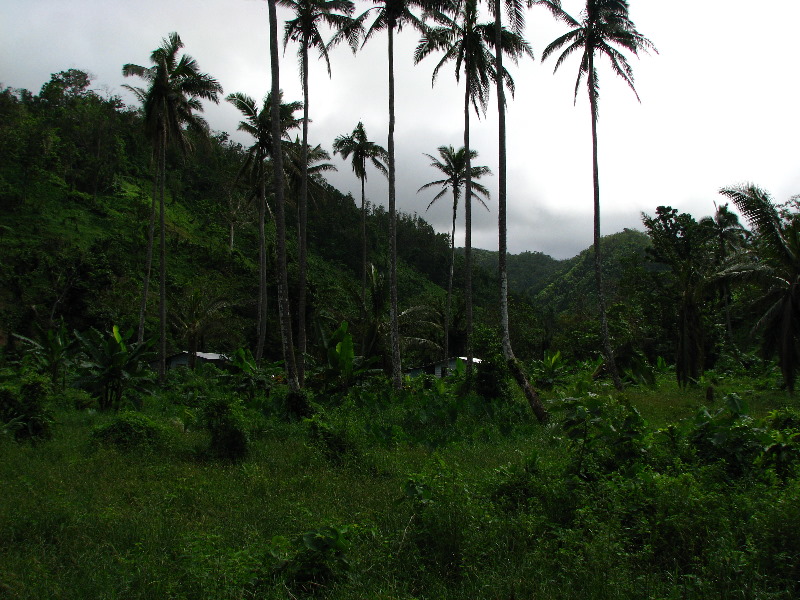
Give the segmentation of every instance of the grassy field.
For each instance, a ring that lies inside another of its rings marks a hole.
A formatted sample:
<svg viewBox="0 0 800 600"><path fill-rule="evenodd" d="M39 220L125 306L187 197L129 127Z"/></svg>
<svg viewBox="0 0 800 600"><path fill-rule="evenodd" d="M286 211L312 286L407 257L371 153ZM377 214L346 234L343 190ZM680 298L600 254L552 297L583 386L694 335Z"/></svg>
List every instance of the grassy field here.
<svg viewBox="0 0 800 600"><path fill-rule="evenodd" d="M53 405L52 437L36 442L14 442L7 434L0 447L0 598L400 598L795 598L800 592L800 488L797 477L799 419L796 400L777 390L756 390L745 380L718 381L708 420L694 418L708 393L703 386L681 391L666 374L655 387L629 387L615 399L602 384L581 400L561 402L558 390L549 394L553 418L545 427L533 421L520 397L492 401L456 394L457 384L413 382L399 395L378 383L343 394L319 394L312 400L312 418L293 419L276 409L278 394L243 405L236 400L225 403L245 430L248 451L232 461L212 452L215 430L196 395L181 404L181 389L148 398L141 411L153 436L129 431L122 437L104 439L97 432L120 421L122 415ZM782 431L783 462L770 461L764 441L776 437ZM733 414L725 406L731 392L748 401L751 415ZM222 387L207 396L227 396Z"/></svg>

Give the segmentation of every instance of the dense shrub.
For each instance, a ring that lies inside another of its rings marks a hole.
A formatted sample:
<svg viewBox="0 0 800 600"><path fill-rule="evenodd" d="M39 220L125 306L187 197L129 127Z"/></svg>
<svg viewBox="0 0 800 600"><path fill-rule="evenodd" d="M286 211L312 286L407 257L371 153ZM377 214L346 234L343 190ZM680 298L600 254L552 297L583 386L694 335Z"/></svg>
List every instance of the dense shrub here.
<svg viewBox="0 0 800 600"><path fill-rule="evenodd" d="M155 448L165 442L167 430L164 426L144 414L133 412L124 412L117 415L109 422L94 428L91 435L92 442L99 446L110 446L126 450L139 449L146 447Z"/></svg>
<svg viewBox="0 0 800 600"><path fill-rule="evenodd" d="M209 457L234 461L243 459L248 453L250 448L250 439L247 420L244 414L244 409L239 399L233 396L218 394L205 399L202 406L202 423L211 435L208 450Z"/></svg>
<svg viewBox="0 0 800 600"><path fill-rule="evenodd" d="M348 554L351 544L349 537L351 527L327 525L304 533L291 540L282 536L276 536L272 540L268 550L274 562L272 569L273 574L281 577L293 588L308 592L330 584L348 572L350 568Z"/></svg>
<svg viewBox="0 0 800 600"><path fill-rule="evenodd" d="M46 405L51 393L51 382L43 376L31 373L24 373L18 384L11 383L0 386L0 432L10 436L17 440L37 440L46 439L51 436L52 416Z"/></svg>

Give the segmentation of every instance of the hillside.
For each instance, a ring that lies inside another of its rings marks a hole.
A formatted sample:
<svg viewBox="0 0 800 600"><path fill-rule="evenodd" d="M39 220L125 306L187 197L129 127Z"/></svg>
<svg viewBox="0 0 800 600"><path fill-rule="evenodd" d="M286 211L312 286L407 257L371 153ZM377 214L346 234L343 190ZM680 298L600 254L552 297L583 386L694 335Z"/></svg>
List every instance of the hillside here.
<svg viewBox="0 0 800 600"><path fill-rule="evenodd" d="M596 297L593 248L589 247L571 259L558 260L540 252L525 252L507 257L509 286L512 291L532 300L539 309L559 313L575 307L576 303L593 304ZM601 240L603 255L603 270L606 289L614 295L628 267L644 257L644 251L650 244L648 235L636 230L626 229L621 232L605 236ZM496 277L498 269L498 252L473 248L473 254L476 265Z"/></svg>

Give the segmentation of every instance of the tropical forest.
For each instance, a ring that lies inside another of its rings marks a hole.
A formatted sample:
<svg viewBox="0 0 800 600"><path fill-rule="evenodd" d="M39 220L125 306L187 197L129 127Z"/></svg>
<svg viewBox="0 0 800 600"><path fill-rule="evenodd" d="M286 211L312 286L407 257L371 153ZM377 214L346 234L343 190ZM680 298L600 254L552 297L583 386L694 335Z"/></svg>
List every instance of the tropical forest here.
<svg viewBox="0 0 800 600"><path fill-rule="evenodd" d="M379 0L361 7L348 0L268 0L271 90L264 98L224 88L176 32L163 32L119 69L126 97L103 91L88 71L71 67L52 74L37 91L0 84L0 598L19 599L602 599L792 599L800 597L800 406L795 391L800 363L800 197L775 198L757 183L722 181L706 216L658 205L640 215L640 227L600 236L602 138L595 127L606 84L635 93L632 59L658 50L630 19L628 0L587 0L580 15L567 14L559 1ZM536 59L575 81L574 98L588 98L586 135L592 142L593 244L570 259L508 251L505 111L515 88L508 66L533 53L524 32L524 11L534 5L563 29ZM397 193L393 53L394 36L403 28L420 36L413 59L429 67L424 76L463 82L463 143L439 146L424 157L430 176L418 197L452 208L452 228L438 232ZM310 61L323 60L338 46L388 52L386 130L343 120L340 135L315 145ZM471 119L497 113L497 170L470 143ZM488 250L472 246L472 209L496 215L498 245ZM220 131L202 115L210 103L229 103L241 114L237 132ZM337 156L345 161L360 194L345 193L328 183ZM365 182L388 182L388 198L366 198ZM281 83L300 78L303 95L289 98ZM283 51L297 55L291 70L278 66Z"/></svg>

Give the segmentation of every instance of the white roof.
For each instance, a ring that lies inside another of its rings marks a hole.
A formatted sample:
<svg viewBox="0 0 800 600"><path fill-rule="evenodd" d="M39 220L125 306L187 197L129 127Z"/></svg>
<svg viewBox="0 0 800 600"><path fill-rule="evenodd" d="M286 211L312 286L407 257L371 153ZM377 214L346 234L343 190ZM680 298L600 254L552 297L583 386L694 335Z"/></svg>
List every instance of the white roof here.
<svg viewBox="0 0 800 600"><path fill-rule="evenodd" d="M223 354L215 353L195 352L196 357L202 358L208 360L228 360L228 357ZM185 354L190 354L187 352L182 352Z"/></svg>
<svg viewBox="0 0 800 600"><path fill-rule="evenodd" d="M480 363L483 361L479 358L473 357L473 362L476 363ZM460 359L465 362L469 359L466 357L457 357Z"/></svg>

